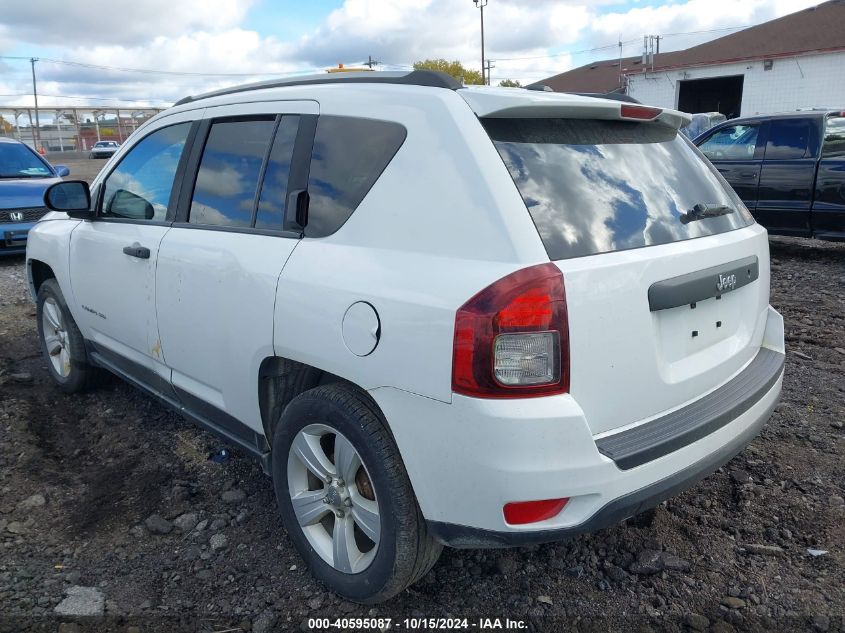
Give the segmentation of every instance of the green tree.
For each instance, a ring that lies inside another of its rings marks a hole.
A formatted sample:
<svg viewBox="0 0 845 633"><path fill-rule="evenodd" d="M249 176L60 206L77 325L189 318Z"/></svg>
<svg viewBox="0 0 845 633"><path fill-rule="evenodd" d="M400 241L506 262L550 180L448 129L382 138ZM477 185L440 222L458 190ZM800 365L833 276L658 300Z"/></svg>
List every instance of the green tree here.
<svg viewBox="0 0 845 633"><path fill-rule="evenodd" d="M498 83L499 87L514 87L518 88L523 87L519 80L504 79Z"/></svg>
<svg viewBox="0 0 845 633"><path fill-rule="evenodd" d="M429 59L422 61L415 62L412 67L416 70L431 70L444 72L467 85L474 84L483 84L482 75L480 71L467 69L458 61L449 61L442 59Z"/></svg>

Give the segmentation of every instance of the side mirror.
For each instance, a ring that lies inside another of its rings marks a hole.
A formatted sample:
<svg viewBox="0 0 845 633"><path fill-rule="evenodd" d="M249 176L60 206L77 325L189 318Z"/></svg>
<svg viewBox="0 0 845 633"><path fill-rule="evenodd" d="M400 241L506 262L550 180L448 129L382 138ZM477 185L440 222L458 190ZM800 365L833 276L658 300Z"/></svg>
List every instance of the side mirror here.
<svg viewBox="0 0 845 633"><path fill-rule="evenodd" d="M70 170L67 166L61 165L55 165L54 168L58 177L65 177L70 174Z"/></svg>
<svg viewBox="0 0 845 633"><path fill-rule="evenodd" d="M150 220L154 218L155 211L153 205L146 199L127 190L119 189L111 199L109 206L110 215L131 219L139 219Z"/></svg>
<svg viewBox="0 0 845 633"><path fill-rule="evenodd" d="M94 215L91 209L91 199L88 184L83 181L62 181L54 184L47 188L44 195L45 206L49 209L55 211L66 212L70 217L78 219L92 219Z"/></svg>

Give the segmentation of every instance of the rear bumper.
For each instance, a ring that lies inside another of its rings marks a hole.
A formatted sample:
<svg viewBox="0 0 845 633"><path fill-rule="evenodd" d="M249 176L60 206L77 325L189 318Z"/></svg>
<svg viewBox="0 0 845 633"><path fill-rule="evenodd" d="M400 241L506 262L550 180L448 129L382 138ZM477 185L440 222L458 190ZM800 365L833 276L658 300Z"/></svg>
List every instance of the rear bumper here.
<svg viewBox="0 0 845 633"><path fill-rule="evenodd" d="M435 521L428 521L428 528L433 537L443 544L458 548L496 548L520 546L558 541L581 533L590 532L612 526L628 518L654 507L694 485L729 461L740 452L757 436L778 403L781 377L777 378L778 395L752 424L711 454L688 467L640 489L622 496L605 505L588 520L578 525L563 528L533 531L494 531Z"/></svg>
<svg viewBox="0 0 845 633"><path fill-rule="evenodd" d="M578 404L569 394L524 400L484 400L454 395L451 405L388 387L370 391L387 418L405 463L415 494L433 535L445 544L457 547L499 547L546 542L605 527L651 507L689 487L728 461L755 437L778 403L782 381L782 362L766 364L771 373L753 389L745 389L741 407L731 398L718 400L731 406L708 412L719 417L719 425L705 426L707 433L699 433L704 417L694 418L692 427L680 427L681 432L693 431L681 440L674 438L669 449L625 469L598 448L603 437L594 437ZM528 525L506 524L501 508L509 502L563 498L571 499L556 517ZM770 307L762 345L764 356L779 362L783 357L783 329L781 316ZM756 376L752 363L724 386L747 378L749 369ZM669 436L657 432L658 440Z"/></svg>

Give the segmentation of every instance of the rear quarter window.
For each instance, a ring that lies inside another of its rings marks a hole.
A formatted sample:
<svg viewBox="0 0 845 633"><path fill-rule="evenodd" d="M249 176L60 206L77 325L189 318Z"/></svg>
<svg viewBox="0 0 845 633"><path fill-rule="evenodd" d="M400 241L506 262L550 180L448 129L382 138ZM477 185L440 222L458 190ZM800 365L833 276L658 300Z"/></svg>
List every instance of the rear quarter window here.
<svg viewBox="0 0 845 633"><path fill-rule="evenodd" d="M398 123L360 118L321 115L318 120L314 141L308 184L309 202L308 221L304 234L309 237L324 237L337 231L348 219L378 179L406 138L406 129Z"/></svg>
<svg viewBox="0 0 845 633"><path fill-rule="evenodd" d="M626 122L558 119L484 119L483 123L517 187L534 222L550 258L556 260L681 241L721 233L750 225L754 221L740 200L688 140L674 129L659 124ZM721 213L690 220L697 206Z"/></svg>

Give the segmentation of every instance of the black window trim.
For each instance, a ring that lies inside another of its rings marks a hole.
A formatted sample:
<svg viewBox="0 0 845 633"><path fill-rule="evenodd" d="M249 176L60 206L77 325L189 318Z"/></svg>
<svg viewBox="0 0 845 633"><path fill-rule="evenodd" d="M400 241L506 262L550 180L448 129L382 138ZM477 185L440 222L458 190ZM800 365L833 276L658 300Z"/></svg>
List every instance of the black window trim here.
<svg viewBox="0 0 845 633"><path fill-rule="evenodd" d="M243 227L189 223L189 214L202 156L213 124L219 122L260 121L274 121L274 126L261 167L254 200L251 224L255 224L259 199L271 152L281 120L282 116L299 116L299 125L291 165L286 196L290 192L295 166L301 158L297 151L303 131L303 121L313 118L316 122L317 116L295 112L285 112L272 114L224 115L218 117L201 120L182 176L182 182L172 224L172 228L204 230L261 235L298 239L302 238L302 231L284 228L286 223L279 229L257 229L253 226ZM305 169L307 184L307 173L310 163L310 149ZM310 139L313 144L313 131Z"/></svg>
<svg viewBox="0 0 845 633"><path fill-rule="evenodd" d="M307 192L312 158L313 147L319 115L309 114L300 116L300 125L295 140L288 180L286 195L285 215L283 219L283 228L287 231L296 232L300 238L304 236L304 228L297 223L296 204L291 204L292 193Z"/></svg>
<svg viewBox="0 0 845 633"><path fill-rule="evenodd" d="M253 207L250 222L250 228L255 228L257 217L260 198L262 191L267 169L269 164L270 158L283 115L279 114L275 117L273 128L262 161L259 171L253 202Z"/></svg>
<svg viewBox="0 0 845 633"><path fill-rule="evenodd" d="M146 226L172 226L176 213L176 207L183 179L184 171L188 161L188 155L194 143L201 121L197 120L183 120L164 125L151 130L131 146L101 181L97 188L94 204L94 217L91 221L120 224L134 224ZM103 217L103 206L106 183L126 158L140 143L159 131L186 123L191 124L185 140L185 144L176 169L168 203L165 220L146 220L127 218Z"/></svg>

